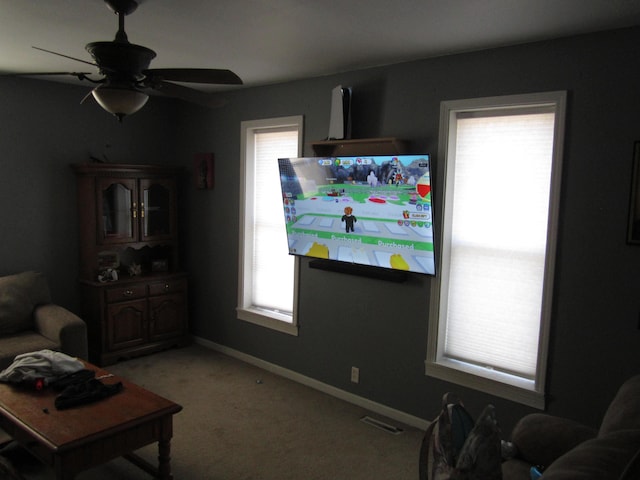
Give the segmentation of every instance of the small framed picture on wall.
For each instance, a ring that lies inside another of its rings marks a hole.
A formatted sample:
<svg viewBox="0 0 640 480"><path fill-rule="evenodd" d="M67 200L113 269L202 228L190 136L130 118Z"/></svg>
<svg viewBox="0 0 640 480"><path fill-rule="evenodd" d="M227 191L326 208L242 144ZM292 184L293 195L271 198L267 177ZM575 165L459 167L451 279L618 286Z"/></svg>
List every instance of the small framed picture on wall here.
<svg viewBox="0 0 640 480"><path fill-rule="evenodd" d="M196 188L199 189L212 189L214 185L214 157L213 153L196 153L194 156L194 172Z"/></svg>
<svg viewBox="0 0 640 480"><path fill-rule="evenodd" d="M627 241L631 244L636 244L640 245L640 141L636 141L634 144L634 148L632 168L632 175L631 192L629 212L628 231Z"/></svg>

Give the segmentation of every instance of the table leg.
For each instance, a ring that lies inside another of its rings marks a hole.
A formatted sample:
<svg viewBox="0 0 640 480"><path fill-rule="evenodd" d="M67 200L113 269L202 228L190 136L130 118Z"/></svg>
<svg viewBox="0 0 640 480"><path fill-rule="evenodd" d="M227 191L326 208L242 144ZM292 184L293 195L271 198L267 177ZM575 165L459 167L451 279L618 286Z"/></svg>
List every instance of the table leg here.
<svg viewBox="0 0 640 480"><path fill-rule="evenodd" d="M158 453L159 451L158 460L159 463L158 468L158 478L162 480L172 480L173 478L171 473L170 458L170 439L166 439L158 441Z"/></svg>
<svg viewBox="0 0 640 480"><path fill-rule="evenodd" d="M170 461L171 441L173 433L172 426L172 415L168 415L162 419L156 426L157 430L155 430L158 444L158 462L157 467L153 465L134 453L125 454L124 457L142 469L151 474L155 478L162 480L174 480L171 471Z"/></svg>
<svg viewBox="0 0 640 480"><path fill-rule="evenodd" d="M72 480L75 478L75 474L69 473L68 468L65 468L65 465L59 457L54 458L54 466L55 476L56 480Z"/></svg>

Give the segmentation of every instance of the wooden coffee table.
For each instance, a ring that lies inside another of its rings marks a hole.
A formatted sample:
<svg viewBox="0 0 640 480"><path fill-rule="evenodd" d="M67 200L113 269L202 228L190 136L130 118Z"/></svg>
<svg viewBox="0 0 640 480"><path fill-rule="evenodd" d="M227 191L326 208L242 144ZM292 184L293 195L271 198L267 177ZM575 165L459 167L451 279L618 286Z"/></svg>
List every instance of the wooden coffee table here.
<svg viewBox="0 0 640 480"><path fill-rule="evenodd" d="M172 436L172 416L182 410L181 406L97 367L87 363L86 368L96 371L96 376L106 384L122 382L124 387L122 391L112 396L94 403L57 411L54 402L57 392L50 389L37 391L0 382L0 426L14 439L43 462L55 469L56 480L71 480L80 472L118 457L123 456L156 477L165 480L172 479L170 464L170 443ZM152 465L133 453L137 449L158 441L158 467Z"/></svg>

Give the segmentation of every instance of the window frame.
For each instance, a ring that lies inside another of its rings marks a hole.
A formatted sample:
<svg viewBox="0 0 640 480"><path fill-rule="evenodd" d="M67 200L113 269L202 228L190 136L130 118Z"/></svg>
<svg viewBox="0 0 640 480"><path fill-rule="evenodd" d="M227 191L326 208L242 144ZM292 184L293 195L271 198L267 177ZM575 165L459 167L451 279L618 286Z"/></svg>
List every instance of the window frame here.
<svg viewBox="0 0 640 480"><path fill-rule="evenodd" d="M546 406L545 389L550 326L552 313L554 274L555 269L563 151L566 111L566 91L555 91L529 94L447 101L441 102L438 169L438 185L443 185L435 201L443 205L435 210L442 226L436 234L441 251L436 259L438 276L431 282L427 351L424 374L540 409ZM446 201L452 190L447 191L448 161L455 161L456 138L455 123L458 115L467 113L488 112L502 110L516 111L520 109L525 110L533 107L554 107L555 117L546 244L540 327L535 378L532 382L516 376L444 357L441 329L440 303L442 286L447 283L448 268L445 249L445 222L451 222L451 213L446 207L452 203Z"/></svg>
<svg viewBox="0 0 640 480"><path fill-rule="evenodd" d="M248 185L252 185L254 180L254 170L253 165L248 165L249 160L254 157L254 145L252 138L255 132L282 129L296 129L298 134L298 146L297 155L301 157L303 146L303 116L299 115L241 122L240 192L239 253L237 318L241 320L287 334L298 335L298 314L300 264L298 258L294 258L294 284L292 314L257 307L252 304L252 255L247 253L253 251L253 221L252 206L247 197Z"/></svg>

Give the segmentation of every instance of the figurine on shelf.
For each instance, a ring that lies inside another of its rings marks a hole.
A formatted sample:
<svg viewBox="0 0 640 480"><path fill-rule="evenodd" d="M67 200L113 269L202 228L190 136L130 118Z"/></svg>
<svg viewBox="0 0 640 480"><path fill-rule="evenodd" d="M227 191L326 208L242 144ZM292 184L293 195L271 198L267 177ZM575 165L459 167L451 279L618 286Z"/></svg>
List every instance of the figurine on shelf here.
<svg viewBox="0 0 640 480"><path fill-rule="evenodd" d="M111 268L107 268L107 269L101 271L98 275L98 281L102 283L113 281L117 281L118 279L118 273L116 269Z"/></svg>
<svg viewBox="0 0 640 480"><path fill-rule="evenodd" d="M128 271L130 276L136 276L141 275L142 271L141 269L141 265L134 262L128 267Z"/></svg>

